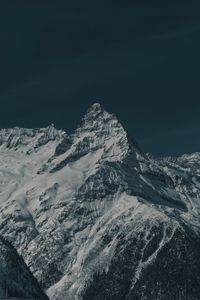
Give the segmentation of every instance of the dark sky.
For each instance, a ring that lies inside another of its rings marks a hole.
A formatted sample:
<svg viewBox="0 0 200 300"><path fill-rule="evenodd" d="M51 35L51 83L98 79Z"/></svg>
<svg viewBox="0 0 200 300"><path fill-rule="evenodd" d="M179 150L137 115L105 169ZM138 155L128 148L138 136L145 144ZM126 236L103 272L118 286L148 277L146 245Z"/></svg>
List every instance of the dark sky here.
<svg viewBox="0 0 200 300"><path fill-rule="evenodd" d="M95 102L100 102L108 110L115 113L131 135L137 139L143 150L158 155L176 155L200 150L200 2L191 0L185 1L116 0L96 1L84 0L0 0L0 127L24 126L29 127L39 127L54 123L56 127L72 132L88 107Z"/></svg>

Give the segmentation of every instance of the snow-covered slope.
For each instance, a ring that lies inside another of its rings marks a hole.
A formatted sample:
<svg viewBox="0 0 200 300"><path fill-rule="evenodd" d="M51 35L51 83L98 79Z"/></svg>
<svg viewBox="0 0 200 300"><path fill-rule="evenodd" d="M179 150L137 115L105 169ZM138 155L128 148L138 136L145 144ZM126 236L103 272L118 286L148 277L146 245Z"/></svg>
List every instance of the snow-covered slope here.
<svg viewBox="0 0 200 300"><path fill-rule="evenodd" d="M47 291L50 298L56 300L103 299L175 299L180 296L186 299L200 299L200 266L199 251L200 243L199 234L200 184L198 168L200 163L199 155L184 156L178 159L157 159L146 156L128 135L115 116L107 112L98 104L94 104L83 118L80 125L72 136L51 126L43 129L31 129L15 128L0 131L0 233L11 241L25 260L40 283Z"/></svg>
<svg viewBox="0 0 200 300"><path fill-rule="evenodd" d="M31 273L21 257L19 256L17 252L9 242L4 239L5 238L0 237L0 298L17 297L21 298L44 299L48 299L47 297L41 289L38 283Z"/></svg>

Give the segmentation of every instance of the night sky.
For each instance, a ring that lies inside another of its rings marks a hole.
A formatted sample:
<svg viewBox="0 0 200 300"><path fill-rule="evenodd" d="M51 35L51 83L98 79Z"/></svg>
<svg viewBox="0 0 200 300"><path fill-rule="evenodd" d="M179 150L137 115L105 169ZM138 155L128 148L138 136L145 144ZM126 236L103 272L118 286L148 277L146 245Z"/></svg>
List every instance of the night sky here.
<svg viewBox="0 0 200 300"><path fill-rule="evenodd" d="M95 102L100 102L107 110L116 114L131 136L135 137L144 151L159 155L177 155L196 151L200 151L200 1L178 1L106 0L97 1L83 0L71 1L65 0L0 0L0 128L17 126L30 127L42 127L54 123L57 128L61 128L70 133L74 130L88 107Z"/></svg>

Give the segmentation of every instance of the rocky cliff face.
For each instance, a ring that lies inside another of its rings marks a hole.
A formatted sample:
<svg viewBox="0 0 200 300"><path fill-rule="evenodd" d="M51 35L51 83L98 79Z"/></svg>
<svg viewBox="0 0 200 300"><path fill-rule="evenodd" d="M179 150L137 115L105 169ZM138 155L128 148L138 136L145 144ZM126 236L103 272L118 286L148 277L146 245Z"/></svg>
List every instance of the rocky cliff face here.
<svg viewBox="0 0 200 300"><path fill-rule="evenodd" d="M67 299L71 300L88 299L154 299L200 299L200 260L199 256L200 240L200 219L199 215L200 203L200 174L198 170L200 162L199 154L188 155L175 159L170 158L158 159L146 155L140 150L135 141L131 140L115 116L107 112L98 104L94 104L88 111L75 133L70 135L51 126L43 129L27 129L17 128L0 131L0 232L14 244L42 286L46 289L51 299L58 300Z"/></svg>
<svg viewBox="0 0 200 300"><path fill-rule="evenodd" d="M33 276L21 257L19 256L17 252L9 242L4 239L5 238L0 237L0 271L1 269L0 276L0 298L15 297L23 298L40 299L48 300L48 297L44 293L40 287L37 281Z"/></svg>

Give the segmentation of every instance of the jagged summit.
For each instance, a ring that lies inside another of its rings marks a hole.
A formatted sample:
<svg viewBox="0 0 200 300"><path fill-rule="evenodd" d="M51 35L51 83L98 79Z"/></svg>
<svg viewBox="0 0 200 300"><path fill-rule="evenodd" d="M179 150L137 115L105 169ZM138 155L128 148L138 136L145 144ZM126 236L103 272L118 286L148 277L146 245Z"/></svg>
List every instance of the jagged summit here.
<svg viewBox="0 0 200 300"><path fill-rule="evenodd" d="M132 154L141 153L135 141L129 139L126 131L115 115L106 111L99 103L94 103L87 111L81 121L80 126L76 129L75 134L67 135L65 131L59 130L52 124L44 128L25 128L17 127L0 130L0 146L29 154L37 152L41 150L44 154L51 150L51 156L50 160L54 162L49 167L53 170L65 165L78 157L82 157L92 152L98 151L98 157L107 161L119 161L126 157L132 150ZM67 154L62 162L58 162L53 158L65 153ZM47 168L48 163L41 167L39 172ZM45 144L47 149L41 149ZM49 142L53 146L48 146Z"/></svg>
<svg viewBox="0 0 200 300"><path fill-rule="evenodd" d="M83 128L92 130L100 126L106 125L108 122L112 122L114 120L116 124L119 123L115 115L110 113L102 107L99 103L95 103L89 108L84 116L81 121L80 127Z"/></svg>
<svg viewBox="0 0 200 300"><path fill-rule="evenodd" d="M114 114L110 113L102 107L99 103L95 103L89 108L83 118L82 118L80 126L77 128L76 133L79 136L83 134L87 135L88 134L92 135L98 139L99 137L103 137L107 139L113 137L117 138L118 134L123 134L126 138L127 134L121 123L119 122L117 118Z"/></svg>
<svg viewBox="0 0 200 300"><path fill-rule="evenodd" d="M94 115L95 113L99 113L103 111L104 111L104 109L101 104L97 102L98 103L93 103L95 104L91 105L87 112L88 113L90 113Z"/></svg>
<svg viewBox="0 0 200 300"><path fill-rule="evenodd" d="M41 134L43 133L47 135L52 136L52 135L56 136L62 133L62 130L60 130L56 129L55 125L53 123L45 127L39 128L28 128L16 126L12 128L4 128L0 129L0 138L4 137L17 136L17 137L28 136L32 137L38 135L36 134Z"/></svg>
<svg viewBox="0 0 200 300"><path fill-rule="evenodd" d="M94 103L88 110L85 115L82 119L79 127L75 132L73 143L76 148L75 152L77 153L77 148L79 153L83 151L84 153L88 153L90 151L94 151L102 149L101 156L107 157L109 161L110 160L117 160L121 159L126 156L128 152L130 147L129 142L127 137L127 133L123 127L114 114L108 112L98 103Z"/></svg>
<svg viewBox="0 0 200 300"><path fill-rule="evenodd" d="M0 146L4 146L7 148L13 148L16 150L20 148L28 148L30 151L35 149L49 142L50 141L58 140L62 138L66 133L64 131L56 129L54 125L52 124L44 128L27 128L17 127L5 129L0 129Z"/></svg>

